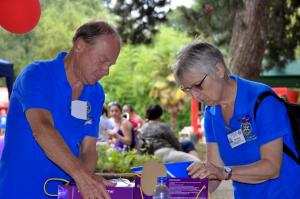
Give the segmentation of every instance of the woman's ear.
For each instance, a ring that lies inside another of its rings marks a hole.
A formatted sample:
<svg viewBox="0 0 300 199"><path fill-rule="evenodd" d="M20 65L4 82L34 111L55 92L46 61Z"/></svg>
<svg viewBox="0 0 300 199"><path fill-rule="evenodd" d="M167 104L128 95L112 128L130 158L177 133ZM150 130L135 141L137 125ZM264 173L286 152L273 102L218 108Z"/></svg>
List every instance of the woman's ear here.
<svg viewBox="0 0 300 199"><path fill-rule="evenodd" d="M225 73L225 68L223 64L219 62L216 64L216 74L219 78L223 79L224 78L226 74Z"/></svg>

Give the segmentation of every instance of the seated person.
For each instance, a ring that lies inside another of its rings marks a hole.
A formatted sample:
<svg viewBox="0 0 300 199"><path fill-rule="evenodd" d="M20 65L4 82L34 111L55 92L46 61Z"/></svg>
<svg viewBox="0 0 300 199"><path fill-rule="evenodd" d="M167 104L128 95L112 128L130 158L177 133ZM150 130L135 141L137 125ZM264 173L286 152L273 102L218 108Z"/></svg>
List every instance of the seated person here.
<svg viewBox="0 0 300 199"><path fill-rule="evenodd" d="M114 127L114 123L112 119L108 117L108 111L106 107L107 106L103 106L102 114L100 118L99 126L99 130L98 141L102 142L106 142L108 139L107 131L113 129Z"/></svg>
<svg viewBox="0 0 300 199"><path fill-rule="evenodd" d="M165 163L171 162L194 161L199 161L198 158L188 153L181 151L181 146L174 132L170 127L170 126L162 122L160 118L163 111L160 105L152 105L147 108L146 114L146 119L148 119L147 123L144 124L141 129L141 134L139 139L151 146L147 146L154 154L160 156L162 162ZM144 149L139 149L142 150Z"/></svg>
<svg viewBox="0 0 300 199"><path fill-rule="evenodd" d="M122 109L119 103L115 102L111 102L113 103L109 103L108 107L109 115L114 121L115 126L112 130L108 130L107 133L110 138L113 139L114 143L114 147L118 149L125 149L125 150L134 148L135 144L134 131L132 124L129 121L122 117Z"/></svg>
<svg viewBox="0 0 300 199"><path fill-rule="evenodd" d="M137 129L141 127L143 122L141 118L138 114L134 113L134 110L132 106L128 104L127 104L123 106L123 113L128 113L129 117L129 120L132 124L135 129Z"/></svg>

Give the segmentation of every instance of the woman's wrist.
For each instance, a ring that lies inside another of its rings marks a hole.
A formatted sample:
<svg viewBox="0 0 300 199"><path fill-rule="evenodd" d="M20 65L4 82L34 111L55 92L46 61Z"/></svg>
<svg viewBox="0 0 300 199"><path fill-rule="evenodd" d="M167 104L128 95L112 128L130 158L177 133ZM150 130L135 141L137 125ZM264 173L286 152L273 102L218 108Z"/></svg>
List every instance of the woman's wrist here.
<svg viewBox="0 0 300 199"><path fill-rule="evenodd" d="M224 166L224 171L225 175L223 176L225 176L224 180L230 180L232 176L232 168L228 167L229 166Z"/></svg>

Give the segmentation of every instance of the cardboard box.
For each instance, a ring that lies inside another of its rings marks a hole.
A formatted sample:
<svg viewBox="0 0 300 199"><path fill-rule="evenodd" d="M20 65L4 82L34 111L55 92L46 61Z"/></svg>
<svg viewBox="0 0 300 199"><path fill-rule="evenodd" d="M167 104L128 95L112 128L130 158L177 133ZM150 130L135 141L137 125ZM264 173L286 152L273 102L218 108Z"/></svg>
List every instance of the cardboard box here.
<svg viewBox="0 0 300 199"><path fill-rule="evenodd" d="M183 178L168 178L167 181L167 185L169 189L169 199L207 199L208 197L208 181L207 179L203 179Z"/></svg>

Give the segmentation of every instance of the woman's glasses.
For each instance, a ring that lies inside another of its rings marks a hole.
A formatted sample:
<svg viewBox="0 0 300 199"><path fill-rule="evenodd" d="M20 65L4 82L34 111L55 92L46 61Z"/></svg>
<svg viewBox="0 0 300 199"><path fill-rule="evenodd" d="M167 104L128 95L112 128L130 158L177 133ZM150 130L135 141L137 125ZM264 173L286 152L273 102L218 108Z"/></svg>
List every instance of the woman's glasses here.
<svg viewBox="0 0 300 199"><path fill-rule="evenodd" d="M203 83L207 76L207 73L202 80L198 83L195 84L190 87L181 87L181 90L187 93L189 93L193 91L201 91L203 89L202 86Z"/></svg>

